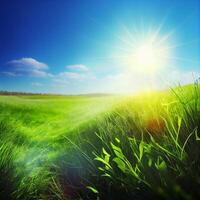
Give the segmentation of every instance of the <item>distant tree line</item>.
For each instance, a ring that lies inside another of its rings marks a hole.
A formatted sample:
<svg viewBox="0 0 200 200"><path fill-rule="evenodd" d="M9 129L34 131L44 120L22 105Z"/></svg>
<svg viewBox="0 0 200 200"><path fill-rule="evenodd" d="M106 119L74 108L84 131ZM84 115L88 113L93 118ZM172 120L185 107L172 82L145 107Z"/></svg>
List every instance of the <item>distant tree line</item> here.
<svg viewBox="0 0 200 200"><path fill-rule="evenodd" d="M94 93L78 94L61 94L45 93L38 93L24 92L8 91L0 90L0 95L4 95L6 96L10 95L11 96L15 96L19 95L23 96L27 95L26 96L36 95L51 96L81 96L96 97L100 97L117 95L118 94L106 93Z"/></svg>
<svg viewBox="0 0 200 200"><path fill-rule="evenodd" d="M57 94L43 93L38 93L24 92L20 92L10 91L6 91L0 90L0 95L12 95L10 96L14 95L12 96L17 95L58 95L63 96L61 94Z"/></svg>

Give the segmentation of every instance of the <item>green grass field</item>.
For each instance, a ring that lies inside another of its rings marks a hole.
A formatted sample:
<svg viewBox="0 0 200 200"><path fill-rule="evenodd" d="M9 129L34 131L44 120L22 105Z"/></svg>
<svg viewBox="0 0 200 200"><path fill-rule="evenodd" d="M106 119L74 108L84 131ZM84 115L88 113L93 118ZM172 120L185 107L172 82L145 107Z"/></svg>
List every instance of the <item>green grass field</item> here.
<svg viewBox="0 0 200 200"><path fill-rule="evenodd" d="M200 195L199 189L200 181L200 137L199 133L200 121L200 89L198 83L189 86L179 87L166 91L150 93L134 96L42 96L38 95L26 96L0 96L0 199L111 199L198 199Z"/></svg>

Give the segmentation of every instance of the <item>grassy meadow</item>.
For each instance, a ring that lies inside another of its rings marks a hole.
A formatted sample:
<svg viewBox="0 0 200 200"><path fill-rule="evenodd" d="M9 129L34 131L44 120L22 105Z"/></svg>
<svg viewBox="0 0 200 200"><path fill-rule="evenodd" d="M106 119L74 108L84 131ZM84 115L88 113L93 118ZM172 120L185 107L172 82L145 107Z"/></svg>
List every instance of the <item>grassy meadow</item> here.
<svg viewBox="0 0 200 200"><path fill-rule="evenodd" d="M199 188L200 184L200 135L199 131L200 125L200 85L196 82L194 85L182 86L164 91L147 93L133 96L57 96L49 95L0 96L0 199L16 199L23 200L34 199L49 200L58 199L62 200L67 199L137 199L183 199L187 200L200 198Z"/></svg>

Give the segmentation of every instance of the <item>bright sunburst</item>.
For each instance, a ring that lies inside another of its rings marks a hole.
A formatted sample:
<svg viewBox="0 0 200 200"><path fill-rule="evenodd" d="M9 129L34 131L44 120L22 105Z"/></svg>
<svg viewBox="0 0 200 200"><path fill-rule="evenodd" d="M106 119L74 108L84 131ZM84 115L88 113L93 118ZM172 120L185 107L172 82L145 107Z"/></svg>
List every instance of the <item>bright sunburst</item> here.
<svg viewBox="0 0 200 200"><path fill-rule="evenodd" d="M129 67L133 68L138 71L143 72L154 72L165 66L166 62L166 58L169 53L165 48L166 48L165 45L161 46L158 45L148 41L138 45L134 50L133 57L132 56L128 56L127 59L131 61ZM131 60L132 58L132 62Z"/></svg>
<svg viewBox="0 0 200 200"><path fill-rule="evenodd" d="M168 38L164 37L160 37L155 33L150 36L147 36L143 38L141 38L136 41L134 41L129 38L128 39L122 41L125 41L127 46L125 48L125 53L120 52L121 56L116 56L123 65L124 66L125 66L130 70L135 72L146 73L155 73L160 70L162 69L168 64L169 60L169 54L170 54L168 46ZM134 35L132 35L132 38L134 38Z"/></svg>
<svg viewBox="0 0 200 200"><path fill-rule="evenodd" d="M150 43L151 44L146 43L140 46L139 47L136 51L136 53L134 57L135 62L136 66L137 66L141 69L150 71L155 70L158 66L157 60L157 56L159 56L159 49L157 49Z"/></svg>

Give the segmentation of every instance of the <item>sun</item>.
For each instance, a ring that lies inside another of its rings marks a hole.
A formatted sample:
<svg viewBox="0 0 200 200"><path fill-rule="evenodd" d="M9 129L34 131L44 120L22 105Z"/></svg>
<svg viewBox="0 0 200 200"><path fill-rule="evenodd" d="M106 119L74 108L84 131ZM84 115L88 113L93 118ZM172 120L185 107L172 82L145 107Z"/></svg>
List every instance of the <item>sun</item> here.
<svg viewBox="0 0 200 200"><path fill-rule="evenodd" d="M137 72L145 74L154 74L163 69L169 64L169 58L171 53L170 51L168 38L166 35L162 36L160 36L156 31L152 33L142 37L138 36L137 37L133 34L129 33L129 37L125 38L122 39L123 43L124 43L123 47L119 47L124 50L119 52L118 51L118 55L116 57L120 64L131 72ZM130 35L132 36L130 39Z"/></svg>
<svg viewBox="0 0 200 200"><path fill-rule="evenodd" d="M150 44L142 44L136 51L136 53L135 58L134 58L138 66L142 68L149 68L149 67L151 68L156 65L156 60L157 50Z"/></svg>
<svg viewBox="0 0 200 200"><path fill-rule="evenodd" d="M165 46L160 45L162 46L157 45L152 42L147 42L140 44L136 49L134 54L133 55L133 61L132 66L136 68L140 71L145 72L149 72L153 73L160 69L164 67L166 62L165 57L167 56L168 52L164 50L165 48Z"/></svg>
<svg viewBox="0 0 200 200"><path fill-rule="evenodd" d="M169 52L165 50L167 49L165 45L164 44L160 44L153 41L142 41L132 48L132 50L125 55L122 59L124 64L132 71L134 71L144 73L155 73L160 70L166 66L166 58L168 57L169 53Z"/></svg>

